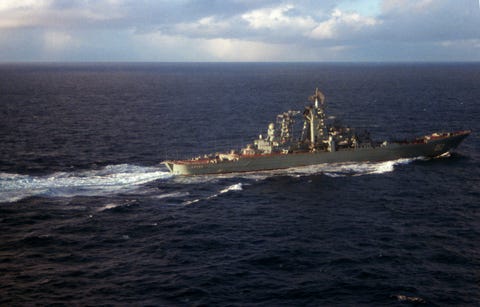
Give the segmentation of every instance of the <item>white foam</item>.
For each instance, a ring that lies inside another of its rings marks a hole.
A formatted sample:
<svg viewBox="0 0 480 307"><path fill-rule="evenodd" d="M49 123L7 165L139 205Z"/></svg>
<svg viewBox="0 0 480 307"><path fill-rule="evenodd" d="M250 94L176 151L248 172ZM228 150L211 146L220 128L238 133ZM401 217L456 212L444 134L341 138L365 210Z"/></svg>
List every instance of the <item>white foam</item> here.
<svg viewBox="0 0 480 307"><path fill-rule="evenodd" d="M451 154L448 150L448 152L446 152L436 157L437 158L447 158L451 157Z"/></svg>
<svg viewBox="0 0 480 307"><path fill-rule="evenodd" d="M326 176L333 177L358 176L376 174L380 174L392 172L395 170L395 166L410 163L416 159L399 159L395 160L382 162L368 162L342 163L322 164L301 168L289 169L289 173L307 175L321 173L325 174Z"/></svg>
<svg viewBox="0 0 480 307"><path fill-rule="evenodd" d="M184 205L190 205L194 203L198 202L202 199L192 199L194 200L186 201L182 204Z"/></svg>
<svg viewBox="0 0 480 307"><path fill-rule="evenodd" d="M115 208L119 206L121 206L121 204L109 203L111 204L106 204L106 205L98 209L97 211L102 211L111 209Z"/></svg>
<svg viewBox="0 0 480 307"><path fill-rule="evenodd" d="M31 196L50 196L59 197L90 196L109 195L115 193L132 191L141 185L155 180L171 178L170 173L159 167L145 167L126 164L120 165L113 165L97 170L93 170L78 172L59 172L44 176L34 176L4 173L0 173L0 202L11 202Z"/></svg>
<svg viewBox="0 0 480 307"><path fill-rule="evenodd" d="M222 194L232 191L239 191L243 190L242 183L238 183L231 185L219 191L219 192L209 196L202 199L196 199L184 202L183 205L189 205L198 202L202 200L209 200L217 197L221 195Z"/></svg>
<svg viewBox="0 0 480 307"><path fill-rule="evenodd" d="M227 188L221 190L219 193L220 194L226 193L230 191L239 191L243 190L242 185L242 183L238 183L227 187Z"/></svg>
<svg viewBox="0 0 480 307"><path fill-rule="evenodd" d="M187 196L191 193L187 192L171 192L173 193L169 193L157 195L152 196L152 198L158 199L171 198L178 198Z"/></svg>
<svg viewBox="0 0 480 307"><path fill-rule="evenodd" d="M216 178L228 178L239 177L251 180L259 181L274 176L285 176L298 177L319 174L323 174L330 177L361 176L365 175L386 173L394 171L396 166L410 163L416 160L421 160L426 158L419 157L415 158L401 159L382 162L356 162L334 163L329 163L284 169L246 173L228 174Z"/></svg>

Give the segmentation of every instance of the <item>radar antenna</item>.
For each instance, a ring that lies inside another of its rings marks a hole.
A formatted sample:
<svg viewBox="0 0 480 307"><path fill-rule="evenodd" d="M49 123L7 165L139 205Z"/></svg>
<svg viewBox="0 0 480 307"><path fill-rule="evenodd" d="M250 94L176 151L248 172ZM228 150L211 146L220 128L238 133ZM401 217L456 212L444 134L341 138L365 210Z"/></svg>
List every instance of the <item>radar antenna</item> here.
<svg viewBox="0 0 480 307"><path fill-rule="evenodd" d="M321 105L323 105L325 101L325 95L320 91L316 87L315 94L309 97L309 100L315 102L315 107L318 107L318 103L319 101Z"/></svg>

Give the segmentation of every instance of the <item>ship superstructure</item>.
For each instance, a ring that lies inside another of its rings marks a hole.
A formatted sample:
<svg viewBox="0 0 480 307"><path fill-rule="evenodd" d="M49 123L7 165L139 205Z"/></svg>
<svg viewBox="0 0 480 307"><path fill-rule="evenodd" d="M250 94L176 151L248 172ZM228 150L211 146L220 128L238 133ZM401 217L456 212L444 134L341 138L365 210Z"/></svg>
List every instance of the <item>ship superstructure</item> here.
<svg viewBox="0 0 480 307"><path fill-rule="evenodd" d="M361 134L356 133L352 128L341 126L335 123L328 124L325 109L325 95L316 88L314 95L310 96L309 100L313 102L311 105L306 106L303 112L291 110L281 114L277 115L277 124L272 123L268 124L267 135L264 139L261 134L258 139L254 141L254 146L250 145L242 150L243 155L279 153L310 152L325 151L334 152L338 149L365 147L372 147L372 141L367 133ZM294 131L294 123L303 119L303 128L300 133Z"/></svg>

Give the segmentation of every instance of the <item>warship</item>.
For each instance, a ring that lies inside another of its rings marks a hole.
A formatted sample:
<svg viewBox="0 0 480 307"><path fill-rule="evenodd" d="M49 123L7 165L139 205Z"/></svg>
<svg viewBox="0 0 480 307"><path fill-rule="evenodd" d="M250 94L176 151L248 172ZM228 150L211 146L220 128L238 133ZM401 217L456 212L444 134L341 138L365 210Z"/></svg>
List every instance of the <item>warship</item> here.
<svg viewBox="0 0 480 307"><path fill-rule="evenodd" d="M260 135L256 140L239 150L232 150L226 153L216 153L185 160L168 160L163 162L171 173L178 175L197 175L264 171L306 166L328 163L359 162L376 162L419 157L436 157L448 153L459 145L472 131L467 130L452 132L439 132L415 138L411 140L393 141L373 141L367 131L359 132L352 128L342 125L332 117L327 117L325 110L325 95L316 88L314 95L309 97L310 103L305 108L303 112L292 110L277 115L276 124L270 122L265 136Z"/></svg>

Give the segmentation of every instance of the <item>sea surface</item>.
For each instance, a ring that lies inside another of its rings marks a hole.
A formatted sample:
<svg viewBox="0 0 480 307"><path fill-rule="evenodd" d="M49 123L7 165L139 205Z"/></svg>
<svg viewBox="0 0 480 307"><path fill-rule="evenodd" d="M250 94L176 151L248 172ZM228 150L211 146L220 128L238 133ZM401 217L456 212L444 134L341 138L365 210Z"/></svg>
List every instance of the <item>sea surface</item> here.
<svg viewBox="0 0 480 307"><path fill-rule="evenodd" d="M56 64L0 64L0 306L37 305L288 306L460 305L480 306L480 63L425 64L287 63L110 63ZM171 176L160 161L238 148L265 133L268 123L275 120L276 114L292 109L301 110L317 86L326 94L327 113L342 119L345 124L369 130L374 139L403 139L439 131L472 130L472 134L452 154L434 159L417 158L375 163L351 163L322 165L269 172L193 177Z"/></svg>

